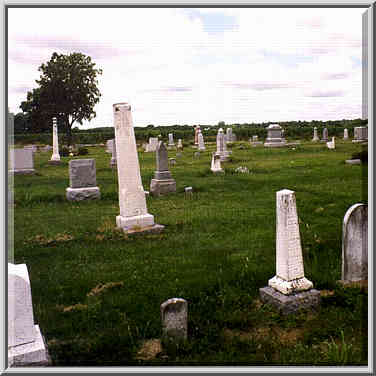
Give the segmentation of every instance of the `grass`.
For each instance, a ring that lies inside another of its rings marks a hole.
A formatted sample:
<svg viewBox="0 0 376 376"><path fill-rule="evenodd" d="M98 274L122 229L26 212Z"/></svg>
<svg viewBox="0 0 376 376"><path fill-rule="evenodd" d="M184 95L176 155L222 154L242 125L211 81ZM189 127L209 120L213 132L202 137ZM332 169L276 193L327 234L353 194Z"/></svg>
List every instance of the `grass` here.
<svg viewBox="0 0 376 376"><path fill-rule="evenodd" d="M336 141L336 150L329 150L323 143L303 143L292 148L276 149L250 146L243 142L233 143L231 160L223 164L227 173L214 175L209 169L214 143L197 158L192 157L196 149L186 148L171 170L177 184L177 194L147 198L148 211L155 216L155 222L165 225L164 233L130 237L115 228L115 216L119 215L117 173L109 167L111 157L101 148L89 148L89 154L81 158L96 158L97 181L102 197L99 201L67 202L64 191L69 185L68 166L69 158L63 157L60 166L48 166L50 153L35 153L36 175L14 177L14 263L27 263L31 281L35 322L39 324L47 342L54 366L125 366L222 365L241 366L264 365L367 365L367 291L361 288L343 288L335 283L340 279L342 223L345 212L354 203L367 201L367 167L345 164L345 160L363 148L357 143ZM259 301L259 291L275 273L275 192L285 188L294 190L296 194L305 271L306 276L322 294L322 304L317 312L303 312L291 317L283 317ZM160 304L173 296L188 300L188 341L176 349L161 346ZM155 167L155 154L139 152L143 188L148 190ZM247 174L233 172L240 166L246 166L251 171ZM185 186L192 186L194 191L191 197L184 194ZM169 157L176 157L176 151L169 151Z"/></svg>

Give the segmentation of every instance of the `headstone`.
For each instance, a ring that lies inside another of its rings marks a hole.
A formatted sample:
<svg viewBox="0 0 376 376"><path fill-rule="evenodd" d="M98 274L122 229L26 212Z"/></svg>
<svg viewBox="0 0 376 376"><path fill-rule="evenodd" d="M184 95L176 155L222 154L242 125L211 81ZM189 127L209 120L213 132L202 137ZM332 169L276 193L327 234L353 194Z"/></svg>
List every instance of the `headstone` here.
<svg viewBox="0 0 376 376"><path fill-rule="evenodd" d="M252 141L255 142L259 141L258 140L258 135L253 135L252 137Z"/></svg>
<svg viewBox="0 0 376 376"><path fill-rule="evenodd" d="M113 139L111 144L110 144L112 156L111 157L110 163L110 167L113 168L117 165L116 148L116 144L114 139Z"/></svg>
<svg viewBox="0 0 376 376"><path fill-rule="evenodd" d="M185 194L189 196L191 196L193 193L193 189L190 185L189 187L185 187Z"/></svg>
<svg viewBox="0 0 376 376"><path fill-rule="evenodd" d="M168 169L168 152L166 148L164 142L160 141L157 148L156 153L156 170L154 174L154 179L151 180L150 187L150 193L155 196L176 192L176 184L175 180L171 177L171 173Z"/></svg>
<svg viewBox="0 0 376 376"><path fill-rule="evenodd" d="M195 128L195 132L194 145L198 145L198 134L200 130L200 126L198 124Z"/></svg>
<svg viewBox="0 0 376 376"><path fill-rule="evenodd" d="M262 141L258 141L258 135L253 135L252 138L249 139L249 141L253 147L254 146L261 145L262 143Z"/></svg>
<svg viewBox="0 0 376 376"><path fill-rule="evenodd" d="M182 139L178 139L177 149L178 147L178 149L182 149L183 148Z"/></svg>
<svg viewBox="0 0 376 376"><path fill-rule="evenodd" d="M188 304L185 299L177 298L173 298L168 300L161 304L161 319L162 323L163 339L169 342L175 343L179 343L187 339L188 329Z"/></svg>
<svg viewBox="0 0 376 376"><path fill-rule="evenodd" d="M159 232L165 227L154 223L154 216L147 212L145 193L142 184L135 137L131 112L131 106L127 103L118 103L113 105L115 132L115 137L117 156L117 163L119 191L119 199L120 213L116 218L116 222L117 226L129 234L141 232Z"/></svg>
<svg viewBox="0 0 376 376"><path fill-rule="evenodd" d="M49 358L47 349L42 335L39 326L34 323L32 299L29 275L26 264L21 264L15 265L8 262L8 358L9 366L44 366L49 364Z"/></svg>
<svg viewBox="0 0 376 376"><path fill-rule="evenodd" d="M66 190L66 196L69 201L79 201L93 199L100 199L100 190L96 182L96 168L95 159L76 159L69 161L69 168L70 186Z"/></svg>
<svg viewBox="0 0 376 376"><path fill-rule="evenodd" d="M333 135L332 140L331 142L327 142L326 144L329 149L335 149L335 138Z"/></svg>
<svg viewBox="0 0 376 376"><path fill-rule="evenodd" d="M286 145L286 141L285 140L282 136L282 129L280 125L276 124L270 124L268 128L267 129L267 136L266 140L264 144L265 147L282 147Z"/></svg>
<svg viewBox="0 0 376 376"><path fill-rule="evenodd" d="M349 138L348 134L348 130L346 127L344 130L344 134L343 139L346 140Z"/></svg>
<svg viewBox="0 0 376 376"><path fill-rule="evenodd" d="M312 141L319 141L318 133L317 128L318 127L314 127L314 133Z"/></svg>
<svg viewBox="0 0 376 376"><path fill-rule="evenodd" d="M232 128L227 128L226 131L226 138L225 136L226 142L231 142L233 141L232 132Z"/></svg>
<svg viewBox="0 0 376 376"><path fill-rule="evenodd" d="M341 278L343 282L350 281L368 280L368 206L365 204L355 204L348 209L344 217L343 223L342 246L342 274Z"/></svg>
<svg viewBox="0 0 376 376"><path fill-rule="evenodd" d="M9 154L10 158L10 173L17 174L33 174L35 173L33 157L33 152L29 149L11 149Z"/></svg>
<svg viewBox="0 0 376 376"><path fill-rule="evenodd" d="M147 145L146 152L155 152L158 144L158 138L156 137L150 137L149 139L149 143Z"/></svg>
<svg viewBox="0 0 376 376"><path fill-rule="evenodd" d="M220 155L216 154L217 153L212 153L211 170L214 173L224 172L224 171L221 167Z"/></svg>
<svg viewBox="0 0 376 376"><path fill-rule="evenodd" d="M174 158L169 158L169 161L170 165L175 165L176 163L176 159Z"/></svg>
<svg viewBox="0 0 376 376"><path fill-rule="evenodd" d="M263 301L271 304L285 314L293 313L302 308L312 308L319 304L320 295L319 291L312 289L313 285L304 275L304 269L297 211L296 206L295 192L290 190L285 189L277 192L276 197L277 204L276 243L276 276L269 280L268 287L260 288L260 296Z"/></svg>
<svg viewBox="0 0 376 376"><path fill-rule="evenodd" d="M112 153L112 146L114 142L114 139L109 139L111 140L107 140L106 145L106 152L108 153Z"/></svg>
<svg viewBox="0 0 376 376"><path fill-rule="evenodd" d="M200 156L200 152L198 151L194 153L194 157L197 158L201 157Z"/></svg>
<svg viewBox="0 0 376 376"><path fill-rule="evenodd" d="M225 146L226 144L224 138L223 129L221 128L219 128L217 135L216 141L217 149L216 153L220 156L220 160L222 161L226 161L228 156L228 155L226 152Z"/></svg>
<svg viewBox="0 0 376 376"><path fill-rule="evenodd" d="M198 150L203 151L206 149L205 146L203 136L201 130L199 130L198 135Z"/></svg>
<svg viewBox="0 0 376 376"><path fill-rule="evenodd" d="M351 141L355 143L360 142L364 142L368 140L368 127L367 127L361 126L363 127L355 127L354 130L354 139Z"/></svg>
<svg viewBox="0 0 376 376"><path fill-rule="evenodd" d="M169 143L168 141L168 146L171 147L175 146L173 138L173 133L169 133L168 135Z"/></svg>
<svg viewBox="0 0 376 376"><path fill-rule="evenodd" d="M36 145L25 145L24 148L26 150L30 150L34 153L35 153L39 150L38 149Z"/></svg>
<svg viewBox="0 0 376 376"><path fill-rule="evenodd" d="M55 116L53 119L53 153L49 162L51 164L58 164L60 163L59 146L58 141L58 137L57 120Z"/></svg>
<svg viewBox="0 0 376 376"><path fill-rule="evenodd" d="M51 150L52 148L52 146L48 145L46 145L42 147L39 149L43 152L47 152Z"/></svg>
<svg viewBox="0 0 376 376"><path fill-rule="evenodd" d="M328 129L326 128L323 129L323 133L322 140L320 141L324 142L327 142L328 140Z"/></svg>

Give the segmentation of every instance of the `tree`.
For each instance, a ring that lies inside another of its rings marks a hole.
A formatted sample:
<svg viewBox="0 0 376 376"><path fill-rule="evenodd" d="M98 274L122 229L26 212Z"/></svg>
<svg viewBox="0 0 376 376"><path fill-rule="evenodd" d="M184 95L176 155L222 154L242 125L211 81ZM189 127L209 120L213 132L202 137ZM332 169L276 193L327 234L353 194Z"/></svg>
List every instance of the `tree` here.
<svg viewBox="0 0 376 376"><path fill-rule="evenodd" d="M82 124L83 120L91 120L97 115L93 108L99 101L101 95L97 85L97 76L102 74L102 70L96 68L90 57L80 53L73 53L68 55L60 54L54 52L50 60L46 63L41 65L38 69L41 72L40 79L35 82L40 86L27 94L27 101L21 103L21 109L25 112L29 114L34 128L45 127L45 120L48 119L49 129L51 129L52 117L57 117L58 125L62 126L67 135L68 144L71 144L71 133L72 125L76 122Z"/></svg>

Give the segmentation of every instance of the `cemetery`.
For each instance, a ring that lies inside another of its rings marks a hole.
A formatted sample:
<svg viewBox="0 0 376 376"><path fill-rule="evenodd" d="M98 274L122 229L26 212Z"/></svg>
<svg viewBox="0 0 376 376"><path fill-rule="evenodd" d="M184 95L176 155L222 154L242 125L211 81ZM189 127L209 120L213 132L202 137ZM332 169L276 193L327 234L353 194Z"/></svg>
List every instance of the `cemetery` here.
<svg viewBox="0 0 376 376"><path fill-rule="evenodd" d="M367 151L365 130L356 131L356 142L352 142L352 133L334 140L330 128L325 130L319 143L318 129L313 129L309 139L289 139L277 123L265 128L265 137L237 138L234 130L219 129L214 140L207 138L203 127L192 127L190 143L183 148L181 139L169 132L167 137L151 138L145 146L135 135L130 106L125 103L113 104L115 138L106 144L91 147L87 155L59 156L58 134L53 121L53 148L24 148L16 144L11 152L10 172L14 174L14 255L10 254L8 267L14 281L10 292L22 316L11 321L13 336L10 341L9 358L15 366L30 363L47 366L162 366L359 365L367 364L368 319L367 162L346 163L352 156ZM27 356L18 356L21 350L30 348ZM20 303L17 293L27 298ZM17 283L22 287L12 288Z"/></svg>

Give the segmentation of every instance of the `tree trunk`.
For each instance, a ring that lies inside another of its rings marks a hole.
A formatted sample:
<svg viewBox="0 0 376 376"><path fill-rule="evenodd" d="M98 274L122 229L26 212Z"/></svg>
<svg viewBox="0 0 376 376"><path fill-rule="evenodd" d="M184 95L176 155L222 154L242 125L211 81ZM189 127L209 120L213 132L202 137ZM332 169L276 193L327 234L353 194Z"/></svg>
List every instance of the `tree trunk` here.
<svg viewBox="0 0 376 376"><path fill-rule="evenodd" d="M72 125L69 121L69 115L66 115L66 120L65 118L66 125L66 129L67 139L68 149L71 146L72 142L71 125Z"/></svg>

